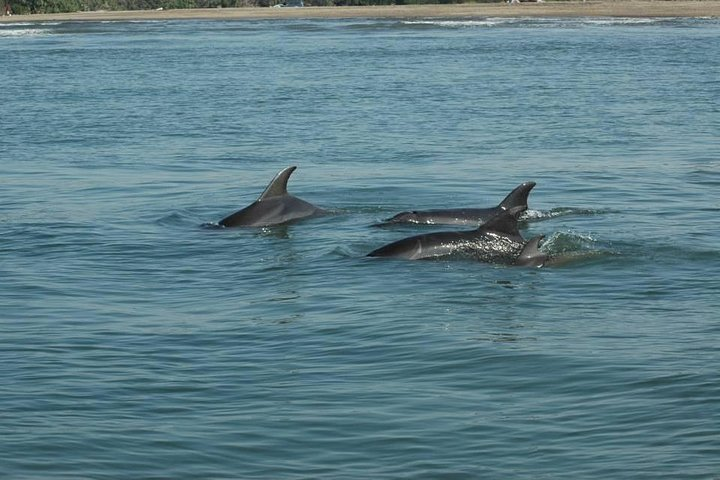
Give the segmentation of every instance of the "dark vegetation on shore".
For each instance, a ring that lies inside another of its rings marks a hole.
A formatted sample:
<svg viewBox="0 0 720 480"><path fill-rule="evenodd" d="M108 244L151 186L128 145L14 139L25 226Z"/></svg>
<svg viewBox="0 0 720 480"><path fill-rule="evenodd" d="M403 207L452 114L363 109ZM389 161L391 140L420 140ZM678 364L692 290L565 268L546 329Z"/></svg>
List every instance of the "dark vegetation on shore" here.
<svg viewBox="0 0 720 480"><path fill-rule="evenodd" d="M14 14L47 13L61 13L82 11L115 10L140 10L169 9L213 8L260 7L269 7L279 4L284 4L286 0L5 0ZM378 5L442 4L468 3L463 0L304 0L305 6L355 6ZM503 0L476 0L471 3L499 3Z"/></svg>

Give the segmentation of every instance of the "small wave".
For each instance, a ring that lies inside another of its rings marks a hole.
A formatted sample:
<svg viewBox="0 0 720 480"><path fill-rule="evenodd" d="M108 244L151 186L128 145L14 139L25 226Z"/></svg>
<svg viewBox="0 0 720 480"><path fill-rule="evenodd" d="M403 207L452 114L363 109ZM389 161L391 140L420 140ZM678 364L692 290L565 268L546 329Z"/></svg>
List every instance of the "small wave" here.
<svg viewBox="0 0 720 480"><path fill-rule="evenodd" d="M531 28L536 27L572 27L595 26L599 27L612 26L638 26L673 23L688 21L688 19L678 18L623 17L599 17L562 18L547 17L543 18L521 17L488 17L483 19L461 20L452 20L432 19L404 21L400 24L408 26L454 28L468 28L506 26Z"/></svg>
<svg viewBox="0 0 720 480"><path fill-rule="evenodd" d="M492 27L497 25L518 22L514 19L489 18L482 20L410 20L401 22L403 25L418 26L434 26L450 28L460 28L483 27Z"/></svg>
<svg viewBox="0 0 720 480"><path fill-rule="evenodd" d="M4 38L15 37L34 37L45 36L50 34L47 30L39 29L0 29L0 37L6 37Z"/></svg>
<svg viewBox="0 0 720 480"><path fill-rule="evenodd" d="M200 225L204 228L223 228L215 222L205 220L207 219L203 212L198 212L191 209L185 209L172 212L155 219L154 224L167 228L179 228L184 229L196 227Z"/></svg>
<svg viewBox="0 0 720 480"><path fill-rule="evenodd" d="M200 225L200 227L204 229L215 230L221 229L225 228L225 227L215 222L205 222Z"/></svg>
<svg viewBox="0 0 720 480"><path fill-rule="evenodd" d="M548 254L551 258L549 265L556 266L563 266L605 258L620 255L620 253L601 246L599 241L590 235L573 232L556 232L547 239L541 246L541 250Z"/></svg>
<svg viewBox="0 0 720 480"><path fill-rule="evenodd" d="M695 169L689 172L687 176L689 182L698 185L712 187L720 186L720 163L716 163L714 164L710 163Z"/></svg>
<svg viewBox="0 0 720 480"><path fill-rule="evenodd" d="M183 224L187 222L187 216L179 213L175 212L164 216L160 218L156 221L157 224L166 226L171 225L178 225Z"/></svg>
<svg viewBox="0 0 720 480"><path fill-rule="evenodd" d="M301 22L296 23L292 22L286 26L287 30L295 32L306 33L325 32L330 30L327 25L319 23Z"/></svg>
<svg viewBox="0 0 720 480"><path fill-rule="evenodd" d="M683 26L696 24L699 22L705 22L710 18L697 17L699 18L671 17L583 17L575 19L554 19L558 25L601 27L628 26L631 27L636 26L673 25Z"/></svg>
<svg viewBox="0 0 720 480"><path fill-rule="evenodd" d="M19 22L15 23L0 23L0 29L7 28L25 27L38 25L38 24L30 22Z"/></svg>
<svg viewBox="0 0 720 480"><path fill-rule="evenodd" d="M542 249L551 254L564 254L572 252L588 251L597 249L597 240L590 235L571 232L556 232L549 237L542 245Z"/></svg>
<svg viewBox="0 0 720 480"><path fill-rule="evenodd" d="M664 262L674 261L683 263L694 264L698 262L705 263L711 263L720 260L720 249L712 248L714 245L706 245L699 248L686 245L679 245L675 243L653 242L648 242L648 244L642 245L628 245L628 249L633 249L638 252L645 252L645 255L654 259L660 259Z"/></svg>
<svg viewBox="0 0 720 480"><path fill-rule="evenodd" d="M330 250L330 253L340 258L348 260L348 259L353 260L359 258L365 257L372 249L372 247L362 248L358 246L348 246L344 245L342 246L336 246Z"/></svg>
<svg viewBox="0 0 720 480"><path fill-rule="evenodd" d="M582 23L590 25L634 25L651 24L660 22L663 19L649 18L641 18L621 17L616 18L588 18L582 19Z"/></svg>

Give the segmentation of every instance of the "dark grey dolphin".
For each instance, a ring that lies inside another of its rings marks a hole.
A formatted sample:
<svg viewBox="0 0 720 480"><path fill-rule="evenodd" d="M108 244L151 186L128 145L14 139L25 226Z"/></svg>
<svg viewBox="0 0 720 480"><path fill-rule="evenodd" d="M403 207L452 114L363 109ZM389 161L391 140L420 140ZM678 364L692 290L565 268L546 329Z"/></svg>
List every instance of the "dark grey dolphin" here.
<svg viewBox="0 0 720 480"><path fill-rule="evenodd" d="M444 209L402 212L376 225L383 226L401 223L426 224L431 225L435 224L454 225L479 225L495 216L500 212L518 207L523 207L516 213L516 216L528 209L527 200L530 192L536 184L535 182L524 182L511 191L499 205L489 208L476 208Z"/></svg>
<svg viewBox="0 0 720 480"><path fill-rule="evenodd" d="M292 195L287 192L287 184L290 176L295 170L297 166L290 166L279 172L256 201L244 208L220 220L219 224L226 227L236 227L240 226L257 227L276 225L323 213L323 210L311 204Z"/></svg>
<svg viewBox="0 0 720 480"><path fill-rule="evenodd" d="M514 264L516 265L532 267L542 267L550 263L551 259L549 255L539 250L539 242L544 239L544 235L539 235L530 239L524 246L519 256L515 260Z"/></svg>
<svg viewBox="0 0 720 480"><path fill-rule="evenodd" d="M462 257L487 262L539 267L544 265L548 257L537 249L542 236L535 237L526 243L518 231L516 215L524 208L520 206L501 211L475 230L460 232L437 232L413 236L388 244L369 253L369 257L391 257L413 260L446 257Z"/></svg>

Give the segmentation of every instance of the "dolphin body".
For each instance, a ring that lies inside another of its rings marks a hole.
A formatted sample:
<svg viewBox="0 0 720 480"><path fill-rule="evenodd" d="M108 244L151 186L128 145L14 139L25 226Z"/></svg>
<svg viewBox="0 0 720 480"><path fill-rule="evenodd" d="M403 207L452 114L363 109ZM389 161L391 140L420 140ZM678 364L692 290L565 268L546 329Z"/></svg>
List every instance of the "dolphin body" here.
<svg viewBox="0 0 720 480"><path fill-rule="evenodd" d="M290 166L279 172L256 201L244 208L220 220L219 224L225 227L261 227L281 224L323 213L323 210L307 202L292 195L287 192L287 185L290 175L296 170L297 166Z"/></svg>
<svg viewBox="0 0 720 480"><path fill-rule="evenodd" d="M442 209L431 210L402 212L376 225L383 226L406 223L432 225L436 224L449 225L479 225L489 220L502 211L508 210L518 207L522 207L515 215L519 215L528 208L527 201L530 192L536 184L535 182L524 182L511 191L497 207L485 208Z"/></svg>
<svg viewBox="0 0 720 480"><path fill-rule="evenodd" d="M413 236L388 244L369 253L369 257L391 257L411 260L461 257L489 263L500 263L523 266L538 267L544 266L549 259L548 255L539 250L539 242L544 238L541 234L526 242L518 231L516 217L523 207L520 206L501 211L475 230L460 232L437 232Z"/></svg>

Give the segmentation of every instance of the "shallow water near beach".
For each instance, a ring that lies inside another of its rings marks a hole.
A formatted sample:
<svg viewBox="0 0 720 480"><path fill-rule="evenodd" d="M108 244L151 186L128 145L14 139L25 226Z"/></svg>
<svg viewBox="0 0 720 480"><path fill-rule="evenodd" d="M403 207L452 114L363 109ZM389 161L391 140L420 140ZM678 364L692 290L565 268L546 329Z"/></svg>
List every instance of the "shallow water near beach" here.
<svg viewBox="0 0 720 480"><path fill-rule="evenodd" d="M0 26L2 101L0 147L0 469L5 479L276 478L720 479L720 228L720 21L711 19L483 19L462 20L218 21L17 24ZM494 206L518 183L535 180L523 236L545 235L544 251L577 259L561 267L534 269L461 261L406 261L364 257L380 245L438 227L372 227L401 210ZM261 229L218 229L216 221L253 201L281 168L296 164L289 191L332 214L285 226Z"/></svg>

